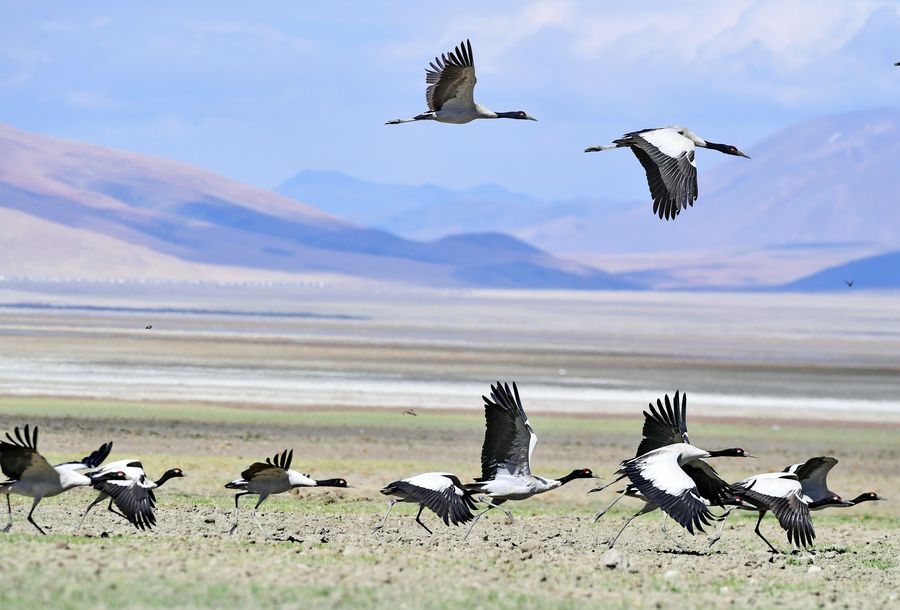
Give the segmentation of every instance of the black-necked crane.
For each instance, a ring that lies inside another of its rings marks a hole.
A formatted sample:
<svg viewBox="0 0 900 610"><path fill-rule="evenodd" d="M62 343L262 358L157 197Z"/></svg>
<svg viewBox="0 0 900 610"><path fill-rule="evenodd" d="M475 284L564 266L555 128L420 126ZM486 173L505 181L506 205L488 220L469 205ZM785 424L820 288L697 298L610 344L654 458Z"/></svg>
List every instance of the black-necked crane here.
<svg viewBox="0 0 900 610"><path fill-rule="evenodd" d="M473 93L477 81L475 71L471 43L467 40L459 45L455 50L436 58L426 70L426 99L428 111L409 119L397 119L386 122L390 125L425 120L433 120L444 123L463 124L479 119L497 119L502 118L526 120L536 120L523 111L495 112L475 102Z"/></svg>
<svg viewBox="0 0 900 610"><path fill-rule="evenodd" d="M8 522L3 531L8 532L12 526L12 515L9 494L15 494L34 498L27 519L40 533L46 533L33 519L34 510L43 498L55 496L72 488L92 485L104 481L124 479L125 475L118 470L101 474L80 472L98 467L110 453L112 446L111 442L104 443L100 448L80 460L60 464L53 466L37 451L38 435L38 426L31 429L26 425L24 429L14 428L15 439L7 431L6 440L0 440L0 469L9 480L0 483L0 493L7 495Z"/></svg>
<svg viewBox="0 0 900 610"><path fill-rule="evenodd" d="M649 129L627 133L609 145L589 147L584 152L594 152L626 147L630 148L644 168L653 202L653 211L661 219L672 220L685 208L693 205L698 196L697 173L695 162L695 147L714 149L729 155L750 158L734 146L710 142L699 137L689 129L679 126Z"/></svg>
<svg viewBox="0 0 900 610"><path fill-rule="evenodd" d="M517 386L513 383L511 392L509 385L498 382L491 386L491 398L483 396L486 428L482 452L482 475L473 483L465 485L466 489L491 499L483 500L489 507L477 515L466 533L466 538L480 517L493 508L501 508L512 522L512 513L499 505L509 500L522 500L557 488L575 479L596 478L589 468L577 469L560 478L547 478L533 475L531 471L531 458L537 442L537 437L529 422L522 405Z"/></svg>
<svg viewBox="0 0 900 610"><path fill-rule="evenodd" d="M690 442L688 435L686 419L687 397L677 390L672 400L667 394L654 405L649 403L650 412L644 410L643 438L636 453L636 458L656 450L672 445ZM706 506L716 505L723 506L739 501L730 485L718 476L715 470L700 458L680 465L681 470L687 475L697 488L697 493ZM637 517L657 510L659 505L647 497L633 482L620 492L619 497L598 513L595 518L595 522L601 518L619 501L626 496L642 500L646 504L638 512L629 517L608 545L612 548L626 527ZM666 528L668 513L665 513L662 524L662 533L680 547L681 543L669 534ZM610 483L590 492L601 491L628 475L623 475ZM752 457L741 449L733 449L734 456ZM693 524L686 528L691 531Z"/></svg>
<svg viewBox="0 0 900 610"><path fill-rule="evenodd" d="M261 531L266 534L256 516L256 511L269 495L284 493L294 488L315 487L348 487L346 480L339 478L317 480L290 468L292 462L293 452L285 450L281 454L277 454L272 458L266 458L266 462L256 462L241 473L241 478L224 485L228 489L235 489L240 490L235 496L235 513L233 525L229 533L233 534L238 526L238 504L239 498L245 495L258 495L259 499L252 512L252 517Z"/></svg>
<svg viewBox="0 0 900 610"><path fill-rule="evenodd" d="M828 456L819 456L810 459L803 463L795 464L786 467L782 473L795 476L800 485L801 493L801 498L811 511L840 507L845 508L854 506L862 502L885 500L875 492L864 492L850 500L845 500L827 487L827 476L831 469L838 463L838 459ZM744 503L728 510L722 517L721 523L717 533L711 537L709 542L711 546L720 539L728 516L734 508L741 509L759 510L756 506L748 506ZM766 475L770 478L779 478L773 475Z"/></svg>
<svg viewBox="0 0 900 610"><path fill-rule="evenodd" d="M156 481L151 480L147 475L141 462L133 459L124 459L109 463L93 474L99 475L111 471L119 471L125 474L125 480L101 481L92 486L100 492L97 497L86 509L79 524L80 529L92 508L106 499L110 500L107 510L124 518L139 529L151 529L156 523L154 511L156 500L153 490L161 486L171 479L186 476L180 468L169 469ZM113 509L113 502L119 508L120 512Z"/></svg>
<svg viewBox="0 0 900 610"><path fill-rule="evenodd" d="M382 494L394 496L382 521L373 531L377 531L383 528L394 505L399 502L418 503L419 508L415 521L431 535L432 531L420 520L424 508L428 508L440 517L445 525L465 523L472 520L474 516L471 511L477 507L472 499L473 492L466 489L455 474L441 472L431 472L417 475L390 483L381 490Z"/></svg>
<svg viewBox="0 0 900 610"><path fill-rule="evenodd" d="M795 474L800 482L805 500L811 505L811 510L819 510L831 507L851 507L867 501L877 501L886 499L873 492L864 492L850 500L845 500L828 488L827 481L827 476L830 471L838 462L836 458L828 456L812 457L804 463L791 465L785 468L783 472Z"/></svg>
<svg viewBox="0 0 900 610"><path fill-rule="evenodd" d="M626 527L637 517L660 508L692 534L694 528L703 532L702 525L709 525L710 513L708 507L712 505L723 506L741 502L732 486L719 477L715 470L700 458L709 457L754 457L739 448L708 452L690 445L686 420L687 396L677 391L671 401L667 394L654 405L649 403L650 412L644 410L643 438L633 459L623 462L623 468L617 472L620 476L608 484L590 491L601 491L627 476L630 482L615 500L596 515L595 522L626 495L646 502L641 510L629 517L608 545L612 548ZM668 534L664 516L662 532L679 546L679 542Z"/></svg>
<svg viewBox="0 0 900 610"><path fill-rule="evenodd" d="M799 548L811 546L815 536L810 510L815 510L821 503L809 502L804 498L803 489L796 474L783 472L760 474L747 478L734 484L745 505L734 507L745 510L755 510L760 514L754 531L766 544L774 554L779 552L763 535L760 530L760 525L767 512L773 512L782 528L787 532L788 541ZM715 543L717 537L709 543Z"/></svg>

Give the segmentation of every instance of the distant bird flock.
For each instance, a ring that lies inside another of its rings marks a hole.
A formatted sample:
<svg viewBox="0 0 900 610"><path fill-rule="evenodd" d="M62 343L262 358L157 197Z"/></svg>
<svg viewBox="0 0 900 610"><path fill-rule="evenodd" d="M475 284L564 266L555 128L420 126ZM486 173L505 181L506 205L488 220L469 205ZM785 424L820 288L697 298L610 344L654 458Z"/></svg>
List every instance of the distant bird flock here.
<svg viewBox="0 0 900 610"><path fill-rule="evenodd" d="M664 513L663 533L681 547L665 528L669 518L692 535L719 521L718 531L708 539L710 547L720 539L726 518L734 510L755 511L759 516L754 530L772 552L779 552L759 530L766 514L772 513L794 547L811 547L816 536L810 511L855 505L884 498L867 491L848 501L828 489L825 477L838 460L827 456L815 457L779 472L754 474L731 484L722 479L705 459L724 457L754 458L741 447L707 451L692 444L687 434L687 397L677 391L672 399L667 395L644 412L643 438L634 457L622 461L613 482L589 491L597 493L624 479L628 481L615 500L596 514L595 523L624 496L641 500L645 505L628 519L608 542L611 548L635 518L658 509ZM470 524L463 537L468 537L482 515L495 508L504 512L512 523L513 515L503 504L551 491L578 479L597 479L590 468L577 468L557 479L532 474L532 457L538 440L523 407L516 383L492 385L489 397L483 397L486 427L481 455L481 476L467 483L451 472L426 472L391 482L380 491L390 499L387 513L373 531L384 529L395 503L418 504L415 522L431 534L421 515L427 507L446 525ZM156 525L156 490L171 479L186 476L178 467L170 469L154 482L137 459L123 459L101 466L113 449L110 441L80 460L51 466L38 451L38 429L27 426L9 431L0 443L0 469L8 480L0 483L0 493L7 495L8 521L4 531L12 529L11 494L33 498L27 519L42 535L44 531L33 518L40 501L77 487L93 487L99 494L85 510L79 528L94 506L109 499L108 510L145 531ZM645 170L656 216L671 221L698 199L695 147L708 148L730 155L750 158L734 146L710 142L682 126L631 131L608 145L588 147L585 152L630 148ZM426 112L407 119L391 120L388 125L426 120L463 125L477 119L536 120L524 111L495 112L474 101L475 67L471 44L468 40L434 60L426 71ZM293 450L284 450L273 457L251 465L225 487L234 490L234 520L229 534L238 530L239 499L249 494L258 497L250 516L262 531L255 512L269 496L298 488L350 487L344 478L316 479L292 469ZM403 414L417 416L412 408Z"/></svg>
<svg viewBox="0 0 900 610"><path fill-rule="evenodd" d="M628 482L613 502L596 514L595 523L624 496L640 499L645 505L628 519L608 543L611 548L634 518L659 509L664 513L663 533L679 547L683 546L664 529L669 518L692 535L720 521L718 531L708 539L710 547L720 539L726 518L734 509L758 512L755 532L773 553L779 552L758 529L766 513L772 512L790 543L798 547L811 547L816 536L810 512L885 499L875 492L865 492L847 501L829 489L825 477L838 460L827 456L814 457L803 463L790 465L781 472L756 474L731 484L722 479L704 459L721 457L754 458L742 448L707 450L690 444L686 420L687 396L676 391L673 400L667 395L644 412L643 437L633 458L622 461L613 481L588 493L599 492L626 478ZM532 474L530 462L538 439L524 410L517 385L495 383L483 398L486 427L481 455L481 476L468 483L450 472L428 472L393 481L380 491L391 498L386 514L372 532L384 529L395 503L418 504L415 522L430 534L432 530L421 518L426 507L446 525L470 524L462 539L467 538L480 518L491 509L500 508L512 523L514 515L502 505L508 501L521 501L555 489L578 479L597 479L590 468L578 468L556 479ZM83 459L51 466L38 451L38 429L25 426L6 433L6 440L0 441L0 467L8 480L0 484L0 493L7 495L8 522L3 532L12 528L11 494L33 498L27 520L42 534L46 532L34 521L34 511L41 500L77 487L92 487L100 493L85 509L78 530L93 507L109 498L109 510L143 531L156 526L154 491L171 479L186 476L179 467L168 470L157 480L152 482L137 459L123 459L101 466L113 449L110 441ZM234 520L229 534L238 531L239 499L246 495L258 496L250 516L265 535L255 512L268 497L298 488L351 487L344 478L316 479L292 469L293 450L285 450L264 461L252 464L224 488L238 490L234 497ZM479 503L485 507L476 514Z"/></svg>

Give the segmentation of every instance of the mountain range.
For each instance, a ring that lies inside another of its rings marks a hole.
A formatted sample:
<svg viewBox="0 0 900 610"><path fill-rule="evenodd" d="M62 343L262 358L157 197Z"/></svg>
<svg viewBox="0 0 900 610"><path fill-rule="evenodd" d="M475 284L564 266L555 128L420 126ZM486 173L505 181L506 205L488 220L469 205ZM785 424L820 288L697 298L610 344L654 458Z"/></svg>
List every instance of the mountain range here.
<svg viewBox="0 0 900 610"><path fill-rule="evenodd" d="M844 288L843 279L857 279L859 288L900 288L900 208L896 205L900 186L900 113L884 109L811 120L775 134L748 148L753 160L729 159L708 171L702 168L709 151L698 151L701 198L672 223L655 218L648 202L603 200L600 184L597 199L542 201L492 184L460 192L435 187L374 184L333 172L301 172L274 192L242 184L210 172L165 159L23 132L0 123L0 276L80 278L135 278L286 281L308 280L398 282L423 286L586 289L666 288L773 288L793 290L823 290ZM591 162L603 163L603 154L630 154L627 150L597 154Z"/></svg>
<svg viewBox="0 0 900 610"><path fill-rule="evenodd" d="M170 277L291 279L302 276L359 278L434 286L464 286L591 289L632 287L632 283L587 265L563 260L507 235L489 232L448 236L426 242L403 238L384 230L365 228L273 192L249 186L173 161L23 132L0 124L0 231L4 246L0 261L0 274L9 276L166 278Z"/></svg>

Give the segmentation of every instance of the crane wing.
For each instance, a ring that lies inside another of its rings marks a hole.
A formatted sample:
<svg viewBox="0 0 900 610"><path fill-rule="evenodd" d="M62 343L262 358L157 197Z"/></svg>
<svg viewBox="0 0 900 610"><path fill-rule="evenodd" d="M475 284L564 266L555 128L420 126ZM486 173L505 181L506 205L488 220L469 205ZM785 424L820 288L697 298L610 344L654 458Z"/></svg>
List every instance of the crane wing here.
<svg viewBox="0 0 900 610"><path fill-rule="evenodd" d="M494 479L498 472L513 475L531 475L530 459L537 442L537 438L529 424L521 402L515 382L511 391L509 385L498 382L491 386L491 398L484 397L486 429L482 451L482 475L480 481Z"/></svg>
<svg viewBox="0 0 900 610"><path fill-rule="evenodd" d="M649 404L650 412L644 411L645 420L642 432L644 438L641 442L635 456L640 456L653 450L674 444L685 443L690 444L687 431L686 418L686 395L682 395L677 390L671 402L668 395L664 395L664 401L658 398L656 407L651 403Z"/></svg>
<svg viewBox="0 0 900 610"><path fill-rule="evenodd" d="M114 444L110 441L103 444L96 450L80 460L66 462L53 467L59 471L76 470L81 470L97 468L102 464L109 455Z"/></svg>
<svg viewBox="0 0 900 610"><path fill-rule="evenodd" d="M37 452L38 430L37 425L31 430L27 424L24 429L14 428L15 439L8 432L6 436L7 440L0 440L0 468L5 476L12 480L20 480L24 478L58 480L59 475L41 454Z"/></svg>
<svg viewBox="0 0 900 610"><path fill-rule="evenodd" d="M617 474L625 474L634 486L650 501L656 504L668 515L693 534L695 529L703 533L703 525L710 525L711 514L700 495L696 484L678 464L678 455L672 451L656 450L624 462Z"/></svg>
<svg viewBox="0 0 900 610"><path fill-rule="evenodd" d="M426 506L438 515L446 525L464 523L472 520L474 516L471 511L477 507L471 497L471 492L466 491L457 477L453 475L443 475L435 473L428 473L392 483L389 487L393 487Z"/></svg>
<svg viewBox="0 0 900 610"><path fill-rule="evenodd" d="M474 64L470 40L466 40L449 53L436 58L430 65L430 69L426 69L426 83L429 85L426 90L426 101L430 111L437 112L443 108L457 105L467 108L474 108L474 88L477 81L475 74Z"/></svg>
<svg viewBox="0 0 900 610"><path fill-rule="evenodd" d="M813 502L821 500L827 496L832 495L827 486L827 476L830 471L838 462L836 458L825 456L810 458L805 463L786 468L784 472L793 472L799 480L803 490L803 493L810 497Z"/></svg>
<svg viewBox="0 0 900 610"><path fill-rule="evenodd" d="M151 483L143 475L141 478L131 481L107 481L93 485L97 490L111 497L124 516L137 528L143 530L152 528L156 523L154 511L156 499L151 487Z"/></svg>
<svg viewBox="0 0 900 610"><path fill-rule="evenodd" d="M756 505L774 513L782 528L787 532L789 542L797 546L810 546L815 538L815 534L808 505L801 498L802 489L795 475L785 473L772 473L765 475L759 475L736 484L743 498Z"/></svg>
<svg viewBox="0 0 900 610"><path fill-rule="evenodd" d="M722 506L726 501L730 500L736 491L730 484L720 478L712 466L699 458L681 466L682 470L690 477L697 487L699 495L711 504Z"/></svg>
<svg viewBox="0 0 900 610"><path fill-rule="evenodd" d="M695 149L694 142L670 128L662 128L627 134L615 143L629 146L644 168L653 201L653 211L662 219L674 219L684 208L692 206L698 195L696 167L694 163Z"/></svg>

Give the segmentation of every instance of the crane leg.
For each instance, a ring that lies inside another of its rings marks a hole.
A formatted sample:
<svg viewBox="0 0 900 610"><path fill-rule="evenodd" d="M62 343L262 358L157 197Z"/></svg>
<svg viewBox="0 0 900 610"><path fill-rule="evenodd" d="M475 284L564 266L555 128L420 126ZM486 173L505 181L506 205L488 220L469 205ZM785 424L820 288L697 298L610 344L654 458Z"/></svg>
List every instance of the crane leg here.
<svg viewBox="0 0 900 610"><path fill-rule="evenodd" d="M40 497L36 497L33 502L33 504L29 513L27 519L36 529L44 535L47 533L33 520L33 513L36 507L42 498Z"/></svg>
<svg viewBox="0 0 900 610"><path fill-rule="evenodd" d="M588 493L600 492L622 480L627 475L622 475L617 478L606 484L591 490Z"/></svg>
<svg viewBox="0 0 900 610"><path fill-rule="evenodd" d="M417 121L422 120L433 120L434 116L431 114L421 114L409 119L398 119L390 120L384 124L389 125L399 124Z"/></svg>
<svg viewBox="0 0 900 610"><path fill-rule="evenodd" d="M627 489L623 489L620 495L611 503L605 508L601 511L596 514L595 518L594 523L596 523L618 502L624 497L625 497Z"/></svg>
<svg viewBox="0 0 900 610"><path fill-rule="evenodd" d="M627 519L616 535L609 544L608 548L613 548L618 539L626 528L633 520L639 516L647 513L658 508L655 504L647 503L642 509Z"/></svg>
<svg viewBox="0 0 900 610"><path fill-rule="evenodd" d="M392 500L388 502L389 506L387 511L381 523L373 528L373 533L378 531L384 528L393 507L400 500Z"/></svg>
<svg viewBox="0 0 900 610"><path fill-rule="evenodd" d="M268 537L267 532L263 528L257 517L256 511L262 503L262 502L268 497L264 495L260 495L259 500L255 506L251 514L252 517L255 522L264 536Z"/></svg>
<svg viewBox="0 0 900 610"><path fill-rule="evenodd" d="M759 527L761 522L765 515L767 511L760 511L758 520L754 531L768 546L772 553L779 554L779 552L763 535L760 531Z"/></svg>
<svg viewBox="0 0 900 610"><path fill-rule="evenodd" d="M495 507L493 504L476 515L464 536L463 540L466 540L477 522L484 514Z"/></svg>
<svg viewBox="0 0 900 610"><path fill-rule="evenodd" d="M107 495L101 492L97 497L86 509L82 517L77 526L75 532L81 530L89 512L90 512L93 507L104 500Z"/></svg>
<svg viewBox="0 0 900 610"><path fill-rule="evenodd" d="M685 546L667 530L667 525L669 517L667 513L663 513L663 517L661 529L662 533L671 541L681 550L686 550Z"/></svg>
<svg viewBox="0 0 900 610"><path fill-rule="evenodd" d="M110 512L123 518L124 519L129 520L127 516L113 508L113 501L114 501L111 497L107 508L107 510Z"/></svg>
<svg viewBox="0 0 900 610"><path fill-rule="evenodd" d="M247 492L246 491L235 494L235 505L234 522L228 534L233 534L237 530L238 524L238 501L240 497L245 495L249 495L253 492Z"/></svg>
<svg viewBox="0 0 900 610"><path fill-rule="evenodd" d="M420 525L430 534L434 533L419 519L425 507L425 504L420 504L418 512L415 521Z"/></svg>
<svg viewBox="0 0 900 610"><path fill-rule="evenodd" d="M723 514L720 518L720 525L717 531L714 535L710 537L708 542L708 546L711 547L720 540L728 517L732 511L736 509L736 506L728 509Z"/></svg>
<svg viewBox="0 0 900 610"><path fill-rule="evenodd" d="M8 511L8 521L6 526L1 530L5 533L8 533L12 526L12 519L11 506L9 494L6 494L7 499Z"/></svg>
<svg viewBox="0 0 900 610"><path fill-rule="evenodd" d="M499 508L504 511L511 520L513 519L511 512L504 508L502 508L497 504L483 498L480 498L480 500L488 505L488 508L479 513L472 522L467 531L463 539L466 540L471 532L475 525L481 517L491 509Z"/></svg>

